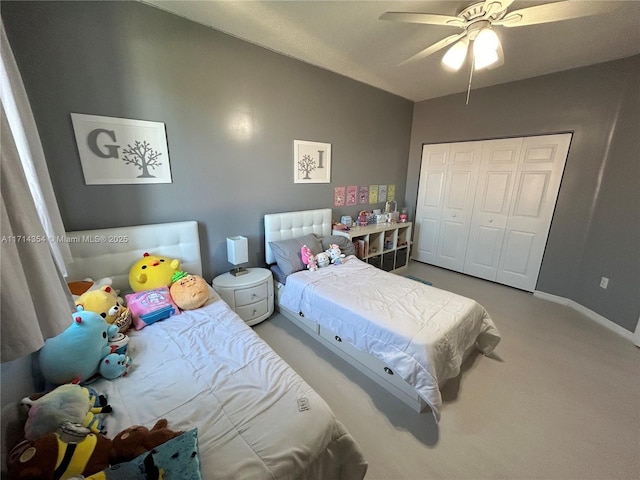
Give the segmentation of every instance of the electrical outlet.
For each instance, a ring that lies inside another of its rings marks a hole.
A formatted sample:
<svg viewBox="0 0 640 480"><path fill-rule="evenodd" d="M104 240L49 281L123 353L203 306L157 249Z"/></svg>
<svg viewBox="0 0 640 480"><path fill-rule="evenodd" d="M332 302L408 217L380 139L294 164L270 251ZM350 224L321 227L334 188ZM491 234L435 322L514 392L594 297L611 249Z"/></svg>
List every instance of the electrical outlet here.
<svg viewBox="0 0 640 480"><path fill-rule="evenodd" d="M601 276L600 286L601 288L606 289L607 289L609 281L609 278L603 276L602 278Z"/></svg>

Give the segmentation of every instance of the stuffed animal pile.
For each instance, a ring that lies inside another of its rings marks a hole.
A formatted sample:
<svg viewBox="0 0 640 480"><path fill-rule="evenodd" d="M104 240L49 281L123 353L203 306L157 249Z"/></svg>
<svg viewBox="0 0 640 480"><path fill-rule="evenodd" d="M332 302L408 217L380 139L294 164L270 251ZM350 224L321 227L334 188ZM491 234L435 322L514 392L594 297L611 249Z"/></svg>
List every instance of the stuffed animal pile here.
<svg viewBox="0 0 640 480"><path fill-rule="evenodd" d="M301 256L302 262L306 265L308 270L313 271L332 265L338 265L342 264L345 257L340 248L337 244L331 244L328 249L315 255L311 251L305 244L301 248Z"/></svg>
<svg viewBox="0 0 640 480"><path fill-rule="evenodd" d="M132 480L138 479L161 478L161 475L149 476L154 470L148 459L144 458L145 476L138 465L135 469L127 463L180 435L184 432L170 430L165 419L159 419L151 429L136 425L127 428L111 439L92 421L87 421L89 413L110 413L111 409L105 397L78 385L69 384L58 387L54 390L41 396L37 394L22 401L29 408L25 425L24 440L11 449L7 460L8 480L52 480L78 478L108 479L112 478ZM124 476L109 472L115 465Z"/></svg>

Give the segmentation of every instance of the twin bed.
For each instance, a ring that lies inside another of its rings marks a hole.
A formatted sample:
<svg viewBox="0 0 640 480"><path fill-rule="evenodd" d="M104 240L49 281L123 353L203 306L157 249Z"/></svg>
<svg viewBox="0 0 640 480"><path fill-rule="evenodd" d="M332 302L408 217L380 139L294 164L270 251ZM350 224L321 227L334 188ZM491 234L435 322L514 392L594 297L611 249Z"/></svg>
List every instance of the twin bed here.
<svg viewBox="0 0 640 480"><path fill-rule="evenodd" d="M310 271L299 265L291 269L296 250L303 240L313 242L313 236L322 237L324 245L344 238L331 235L331 209L321 209L265 215L265 261L276 270L277 285L276 292L277 305L282 314L418 412L428 407L439 422L441 403L440 387L449 379L458 376L463 361L475 347L485 354L491 353L500 340L500 334L485 309L475 301L377 268L349 255L341 264Z"/></svg>
<svg viewBox="0 0 640 480"><path fill-rule="evenodd" d="M127 353L133 360L129 375L112 380L101 379L91 385L95 390L107 396L113 412L105 417L105 424L110 438L131 425L153 426L158 419L167 418L170 429L187 431L197 427L201 471L204 479L362 479L368 466L358 445L321 397L252 330L211 288L210 298L202 308L178 314L152 324L139 331L129 330L130 341ZM181 260L181 270L202 275L198 226L195 221L67 233L74 260L68 279L111 277L115 289L127 292L129 267L146 252Z"/></svg>
<svg viewBox="0 0 640 480"><path fill-rule="evenodd" d="M111 436L132 425L152 426L158 419L167 418L170 429L187 431L197 427L201 471L205 479L362 479L368 465L355 439L346 430L322 398L210 289L210 298L202 308L175 315L136 331L130 331L129 354L134 361L128 375L114 380L99 380L91 386L107 396L114 412L106 416L105 426ZM342 265L334 265L315 271L278 272L276 299L280 312L419 412L428 406L439 420L441 402L439 386L459 373L460 364L474 347L489 354L501 337L485 310L475 301L379 270L349 254ZM74 260L68 280L112 278L114 288L127 292L129 267L146 252L181 260L181 270L202 276L198 226L194 221L67 233ZM274 268L279 264L273 250L309 234L331 241L331 209L323 209L265 215L265 261ZM299 249L288 252L295 263Z"/></svg>

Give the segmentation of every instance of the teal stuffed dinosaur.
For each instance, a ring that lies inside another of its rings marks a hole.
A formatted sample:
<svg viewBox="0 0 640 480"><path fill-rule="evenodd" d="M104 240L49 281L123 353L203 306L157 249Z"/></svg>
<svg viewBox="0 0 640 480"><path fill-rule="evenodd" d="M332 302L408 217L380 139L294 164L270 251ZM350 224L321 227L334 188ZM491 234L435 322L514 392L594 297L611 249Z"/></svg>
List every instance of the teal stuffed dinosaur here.
<svg viewBox="0 0 640 480"><path fill-rule="evenodd" d="M39 360L42 374L46 381L53 385L60 385L73 382L78 383L86 382L98 373L101 360L113 351L108 344L109 339L114 337L118 332L118 327L107 323L98 313L84 310L82 306L78 306L76 312L72 314L73 323L64 331L57 336L46 340L40 352Z"/></svg>

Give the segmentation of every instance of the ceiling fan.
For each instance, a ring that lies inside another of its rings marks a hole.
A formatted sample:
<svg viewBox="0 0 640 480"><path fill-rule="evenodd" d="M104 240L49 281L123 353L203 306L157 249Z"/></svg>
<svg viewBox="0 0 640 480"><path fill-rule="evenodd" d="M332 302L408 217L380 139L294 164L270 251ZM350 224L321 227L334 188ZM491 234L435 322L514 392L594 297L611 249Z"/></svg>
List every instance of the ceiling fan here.
<svg viewBox="0 0 640 480"><path fill-rule="evenodd" d="M422 59L452 44L441 60L447 69L454 71L459 70L467 57L470 45L472 45L472 69L495 68L503 64L504 60L501 43L493 28L499 26L511 28L560 21L596 14L613 9L607 2L579 1L562 1L534 6L508 12L507 10L514 0L484 0L472 4L464 8L455 16L421 13L386 12L379 17L380 19L408 23L416 23L458 28L463 31L447 37L426 48L404 61L400 65Z"/></svg>

